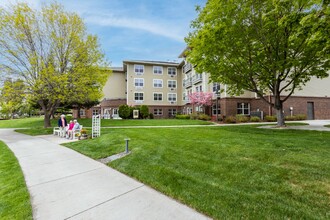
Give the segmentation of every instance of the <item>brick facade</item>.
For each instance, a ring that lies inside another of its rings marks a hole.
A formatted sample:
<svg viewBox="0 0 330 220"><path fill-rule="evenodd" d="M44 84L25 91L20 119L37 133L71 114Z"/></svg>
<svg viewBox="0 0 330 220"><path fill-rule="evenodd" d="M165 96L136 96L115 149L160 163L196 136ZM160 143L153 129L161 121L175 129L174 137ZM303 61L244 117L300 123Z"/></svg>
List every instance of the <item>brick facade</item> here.
<svg viewBox="0 0 330 220"><path fill-rule="evenodd" d="M313 103L314 107L314 119L330 119L330 98L326 97L305 97L291 96L283 105L284 116L290 116L291 112L290 107L292 108L292 115L302 114L307 116L307 103L309 102ZM259 98L245 98L234 97L230 98L224 98L220 99L221 113L222 116L235 116L237 113L237 103L250 103L250 111L263 111L264 115L276 115L276 110L268 105L263 99ZM273 97L264 97L268 99Z"/></svg>

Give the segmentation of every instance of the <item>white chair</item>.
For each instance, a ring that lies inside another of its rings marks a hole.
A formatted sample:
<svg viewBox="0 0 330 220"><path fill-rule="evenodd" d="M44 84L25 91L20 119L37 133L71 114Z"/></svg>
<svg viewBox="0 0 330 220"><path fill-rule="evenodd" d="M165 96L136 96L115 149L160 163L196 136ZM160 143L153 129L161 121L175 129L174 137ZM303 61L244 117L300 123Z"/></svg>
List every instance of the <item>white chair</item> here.
<svg viewBox="0 0 330 220"><path fill-rule="evenodd" d="M55 135L60 136L61 132L60 127L54 127L53 130L53 135Z"/></svg>

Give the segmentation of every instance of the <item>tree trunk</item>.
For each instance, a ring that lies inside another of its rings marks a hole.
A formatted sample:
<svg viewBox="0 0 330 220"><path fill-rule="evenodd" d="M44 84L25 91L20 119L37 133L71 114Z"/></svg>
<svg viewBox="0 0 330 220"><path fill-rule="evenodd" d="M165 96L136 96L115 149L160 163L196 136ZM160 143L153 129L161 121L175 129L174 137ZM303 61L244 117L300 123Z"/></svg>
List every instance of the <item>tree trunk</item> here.
<svg viewBox="0 0 330 220"><path fill-rule="evenodd" d="M48 112L45 108L44 113L44 128L46 128L51 127L50 116L51 116L51 112Z"/></svg>
<svg viewBox="0 0 330 220"><path fill-rule="evenodd" d="M80 111L81 108L79 107L77 107L77 118L80 119L81 118Z"/></svg>
<svg viewBox="0 0 330 220"><path fill-rule="evenodd" d="M283 102L281 101L279 96L277 97L275 97L275 106L277 118L277 127L284 127L285 125L283 110Z"/></svg>

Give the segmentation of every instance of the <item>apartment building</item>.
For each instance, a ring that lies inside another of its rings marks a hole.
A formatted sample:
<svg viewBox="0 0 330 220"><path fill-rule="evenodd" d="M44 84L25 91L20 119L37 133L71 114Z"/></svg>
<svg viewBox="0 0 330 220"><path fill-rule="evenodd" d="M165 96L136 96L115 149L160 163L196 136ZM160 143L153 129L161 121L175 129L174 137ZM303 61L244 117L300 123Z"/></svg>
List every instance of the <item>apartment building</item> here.
<svg viewBox="0 0 330 220"><path fill-rule="evenodd" d="M151 61L141 61L127 60L123 62L123 67L118 67L112 68L112 73L109 77L103 89L104 96L99 105L87 110L80 110L81 117L91 117L96 114L101 114L103 118L119 118L118 109L120 105L126 104L132 106L136 106L147 105L149 108L149 112L153 114L155 118L173 118L181 110L182 102L182 88L181 84L182 80L182 67L179 63L173 62ZM74 111L74 116L76 116L78 112Z"/></svg>
<svg viewBox="0 0 330 220"><path fill-rule="evenodd" d="M192 65L186 60L183 52L179 57L183 59L180 63L174 62L152 61L130 60L123 61L123 67L112 68L113 73L109 77L107 82L103 90L104 96L100 104L88 110L80 110L81 117L90 117L96 114L101 114L103 118L119 118L118 111L118 107L123 104L127 104L131 106L136 106L147 105L149 108L149 112L153 114L155 118L171 118L178 113L187 114L191 114L195 112L203 112L215 118L222 118L238 114L263 116L268 115L275 115L276 111L254 93L246 91L241 96L232 96L227 93L226 85L210 81L209 74L196 72ZM330 77L321 80L314 78L303 87L303 90L297 90L284 104L284 116L302 114L306 115L308 119L330 119ZM190 94L195 92L213 92L213 104L210 106L195 106L191 104L188 98ZM274 98L270 94L264 97L270 100ZM74 111L74 117L78 113Z"/></svg>

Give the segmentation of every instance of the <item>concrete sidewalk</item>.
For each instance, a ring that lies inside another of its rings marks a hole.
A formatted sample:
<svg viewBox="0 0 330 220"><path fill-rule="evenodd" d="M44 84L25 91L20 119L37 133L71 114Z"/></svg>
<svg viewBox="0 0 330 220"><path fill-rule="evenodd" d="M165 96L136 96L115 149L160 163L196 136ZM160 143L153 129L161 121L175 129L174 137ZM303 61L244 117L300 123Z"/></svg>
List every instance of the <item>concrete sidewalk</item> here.
<svg viewBox="0 0 330 220"><path fill-rule="evenodd" d="M22 168L31 197L34 219L121 219L191 219L207 219L209 218L180 203L111 168L101 163L91 159L76 152L44 138L28 136L14 132L13 129L0 129L0 139L4 141L15 154Z"/></svg>

